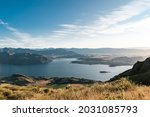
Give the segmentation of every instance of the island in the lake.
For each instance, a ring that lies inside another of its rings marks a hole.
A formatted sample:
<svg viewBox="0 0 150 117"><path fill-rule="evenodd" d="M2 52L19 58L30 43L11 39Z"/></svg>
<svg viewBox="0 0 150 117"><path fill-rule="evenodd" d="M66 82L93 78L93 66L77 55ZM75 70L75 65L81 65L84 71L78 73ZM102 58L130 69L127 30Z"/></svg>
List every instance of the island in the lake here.
<svg viewBox="0 0 150 117"><path fill-rule="evenodd" d="M108 71L100 71L100 73L111 73Z"/></svg>
<svg viewBox="0 0 150 117"><path fill-rule="evenodd" d="M111 58L113 57L108 58L107 56L107 59L103 57L97 57L99 58L91 57L87 57L79 58L78 60L74 61L72 61L72 63L83 64L87 64L91 65L96 64L100 64L109 65L111 67L119 66L128 65L132 65L138 61L143 60L143 57L137 56L139 57L129 57L123 56L121 57L115 57Z"/></svg>

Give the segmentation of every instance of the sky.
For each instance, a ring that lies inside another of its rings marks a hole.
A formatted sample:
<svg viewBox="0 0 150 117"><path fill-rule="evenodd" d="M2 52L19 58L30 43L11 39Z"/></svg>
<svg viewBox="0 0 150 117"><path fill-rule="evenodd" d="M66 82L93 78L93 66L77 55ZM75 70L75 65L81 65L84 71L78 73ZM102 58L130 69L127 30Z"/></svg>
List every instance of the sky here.
<svg viewBox="0 0 150 117"><path fill-rule="evenodd" d="M142 47L146 48L150 46L150 0L0 0L0 48L4 47L23 48L80 48L103 48L107 47L112 48L137 48Z"/></svg>

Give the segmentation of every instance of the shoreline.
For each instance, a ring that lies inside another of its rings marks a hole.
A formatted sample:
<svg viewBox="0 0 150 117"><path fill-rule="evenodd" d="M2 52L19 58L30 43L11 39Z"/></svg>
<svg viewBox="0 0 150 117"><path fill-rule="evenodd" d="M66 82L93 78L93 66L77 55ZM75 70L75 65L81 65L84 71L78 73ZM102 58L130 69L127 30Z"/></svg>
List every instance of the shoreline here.
<svg viewBox="0 0 150 117"><path fill-rule="evenodd" d="M43 84L44 86L56 84L61 84L59 85L64 84L87 84L102 83L102 81L100 81L92 80L83 78L67 77L52 77L48 76L50 77L41 76L37 77L33 76L28 76L20 74L13 74L13 75L5 77L0 77L0 84L9 84L22 86L26 86L30 85L30 86L32 85L37 86Z"/></svg>

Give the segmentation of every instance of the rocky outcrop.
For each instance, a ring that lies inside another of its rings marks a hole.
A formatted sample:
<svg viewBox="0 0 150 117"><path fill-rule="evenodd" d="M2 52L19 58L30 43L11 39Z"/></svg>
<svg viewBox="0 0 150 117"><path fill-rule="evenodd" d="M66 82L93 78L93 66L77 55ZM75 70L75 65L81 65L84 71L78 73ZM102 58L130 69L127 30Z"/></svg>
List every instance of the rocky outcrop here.
<svg viewBox="0 0 150 117"><path fill-rule="evenodd" d="M140 70L138 71L142 73L143 72L149 71L150 69L150 58L147 58L144 62L140 63L142 64Z"/></svg>

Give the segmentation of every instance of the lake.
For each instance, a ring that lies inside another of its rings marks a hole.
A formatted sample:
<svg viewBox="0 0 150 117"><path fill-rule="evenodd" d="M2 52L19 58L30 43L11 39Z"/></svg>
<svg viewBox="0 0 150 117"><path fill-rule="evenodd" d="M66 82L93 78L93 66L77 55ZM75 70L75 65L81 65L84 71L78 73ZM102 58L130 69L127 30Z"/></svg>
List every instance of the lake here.
<svg viewBox="0 0 150 117"><path fill-rule="evenodd" d="M105 81L108 80L114 76L117 75L122 72L126 70L131 68L133 66L124 66L110 67L107 65L103 65L99 64L95 65L75 64L73 64L70 62L77 59L56 59L52 62L47 64L33 65L0 65L0 76L6 76L11 75L17 73L18 73L30 76L44 76L61 77L72 77L85 78L89 79ZM100 71L108 71L111 73L100 73Z"/></svg>

